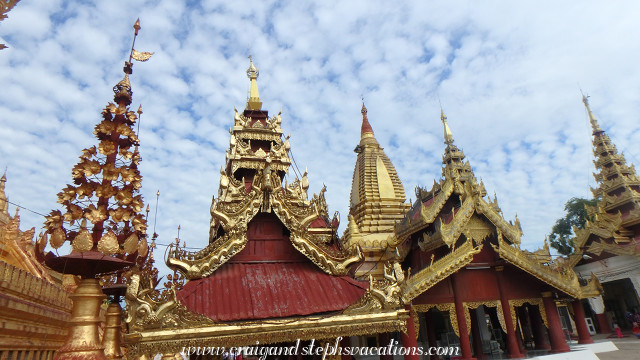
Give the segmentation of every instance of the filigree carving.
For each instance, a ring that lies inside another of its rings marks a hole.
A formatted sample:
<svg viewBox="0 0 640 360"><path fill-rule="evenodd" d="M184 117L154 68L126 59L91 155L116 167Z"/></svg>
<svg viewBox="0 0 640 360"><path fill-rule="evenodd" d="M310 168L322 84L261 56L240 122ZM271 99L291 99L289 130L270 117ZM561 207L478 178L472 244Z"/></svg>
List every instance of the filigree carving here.
<svg viewBox="0 0 640 360"><path fill-rule="evenodd" d="M125 295L125 300L127 303L127 314L126 321L133 332L136 332L153 329L168 329L210 325L215 322L205 316L191 312L178 302L176 298L175 289L171 289L171 296L164 301L158 302L151 297L150 293L154 290L151 285L149 279L141 278L140 274L132 274L130 278L130 282Z"/></svg>
<svg viewBox="0 0 640 360"><path fill-rule="evenodd" d="M169 246L166 263L168 267L180 269L188 279L195 279L204 277L211 274L229 259L240 251L246 246L247 240L246 232L247 228L246 222L242 222L230 231L210 244L202 250L198 252L189 252Z"/></svg>
<svg viewBox="0 0 640 360"><path fill-rule="evenodd" d="M558 268L555 269L550 266L541 264L536 259L514 246L507 244L502 237L502 233L498 232L498 245L490 244L500 257L535 277L576 298L581 298L581 293L579 281L575 273L572 269Z"/></svg>
<svg viewBox="0 0 640 360"><path fill-rule="evenodd" d="M373 276L369 274L369 288L358 302L348 307L343 313L346 314L361 314L373 312L388 311L401 308L405 304L403 300L402 295L405 284L405 275L399 263L397 262L386 262L384 268L384 278L381 280L374 280Z"/></svg>
<svg viewBox="0 0 640 360"><path fill-rule="evenodd" d="M530 298L526 299L517 299L509 300L510 311L514 327L517 322L517 318L516 307L520 307L528 303L528 304L538 306L538 308L544 324L547 328L549 327L546 312L542 298Z"/></svg>
<svg viewBox="0 0 640 360"><path fill-rule="evenodd" d="M408 303L413 299L442 280L454 273L464 266L468 264L473 260L473 256L481 251L483 244L474 247L472 241L466 241L463 245L448 254L429 266L423 269L408 279L406 289L403 295L404 302Z"/></svg>
<svg viewBox="0 0 640 360"><path fill-rule="evenodd" d="M427 313L430 309L435 308L442 312L448 312L451 326L455 334L460 337L457 317L455 309L455 303L440 303L438 304L420 304L412 305L412 309L416 312L420 312Z"/></svg>

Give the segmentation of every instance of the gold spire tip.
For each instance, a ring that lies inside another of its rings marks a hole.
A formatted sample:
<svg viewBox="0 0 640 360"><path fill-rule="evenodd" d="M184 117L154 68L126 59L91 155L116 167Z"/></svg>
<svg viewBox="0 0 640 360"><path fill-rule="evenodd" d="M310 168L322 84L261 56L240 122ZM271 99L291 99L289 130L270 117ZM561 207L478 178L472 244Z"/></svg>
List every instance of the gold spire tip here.
<svg viewBox="0 0 640 360"><path fill-rule="evenodd" d="M259 71L257 67L253 63L251 54L249 55L250 65L246 72L247 76L250 80L250 92L249 97L246 108L249 110L261 110L262 103L259 97L259 93L257 83L257 79L259 76Z"/></svg>

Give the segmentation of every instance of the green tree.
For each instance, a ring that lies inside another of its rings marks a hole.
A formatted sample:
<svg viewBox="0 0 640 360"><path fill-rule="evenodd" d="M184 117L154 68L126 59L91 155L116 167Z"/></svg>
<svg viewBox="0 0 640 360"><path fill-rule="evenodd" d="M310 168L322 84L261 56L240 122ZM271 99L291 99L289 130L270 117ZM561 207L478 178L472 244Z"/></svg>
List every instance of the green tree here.
<svg viewBox="0 0 640 360"><path fill-rule="evenodd" d="M557 250L561 255L569 255L574 252L573 243L572 239L576 236L573 232L573 226L580 228L584 227L588 219L588 214L585 206L596 206L597 202L597 199L587 199L574 197L565 203L565 216L557 220L553 227L548 239L549 239L550 246Z"/></svg>

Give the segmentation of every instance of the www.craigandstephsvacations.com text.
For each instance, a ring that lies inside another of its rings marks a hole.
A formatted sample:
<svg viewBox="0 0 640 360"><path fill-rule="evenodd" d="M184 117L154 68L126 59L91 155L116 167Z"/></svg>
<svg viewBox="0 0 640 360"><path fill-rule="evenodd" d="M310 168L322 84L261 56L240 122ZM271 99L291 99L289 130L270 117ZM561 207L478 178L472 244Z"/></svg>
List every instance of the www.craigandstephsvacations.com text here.
<svg viewBox="0 0 640 360"><path fill-rule="evenodd" d="M366 356L371 355L375 356L384 355L424 355L455 356L460 355L460 347L430 347L426 348L418 347L407 347L399 346L398 340L391 340L387 346L375 347L341 346L340 343L343 338L338 336L334 343L323 343L312 340L309 342L301 345L301 341L299 338L294 345L288 346L261 346L258 342L255 346L232 347L184 347L181 353L187 355L226 355L233 359L237 356L247 357L254 356L262 360L266 359L267 356L298 355L321 355L324 360L326 356L341 355Z"/></svg>

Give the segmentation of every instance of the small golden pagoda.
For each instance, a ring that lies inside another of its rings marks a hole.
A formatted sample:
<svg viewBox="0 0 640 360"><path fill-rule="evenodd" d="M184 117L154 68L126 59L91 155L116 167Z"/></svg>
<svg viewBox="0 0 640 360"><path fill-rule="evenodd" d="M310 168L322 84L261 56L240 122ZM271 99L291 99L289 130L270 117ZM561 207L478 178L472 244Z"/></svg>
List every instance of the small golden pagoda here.
<svg viewBox="0 0 640 360"><path fill-rule="evenodd" d="M365 261L355 272L356 277L365 277L370 274L377 278L383 278L384 263L397 257L396 248L397 242L394 232L394 227L397 221L401 220L409 206L406 202L405 190L392 163L377 141L367 116L367 109L363 103L361 111L362 115L361 139L355 150L357 157L352 180L350 202L349 223L342 240L347 248L360 246L365 254Z"/></svg>

